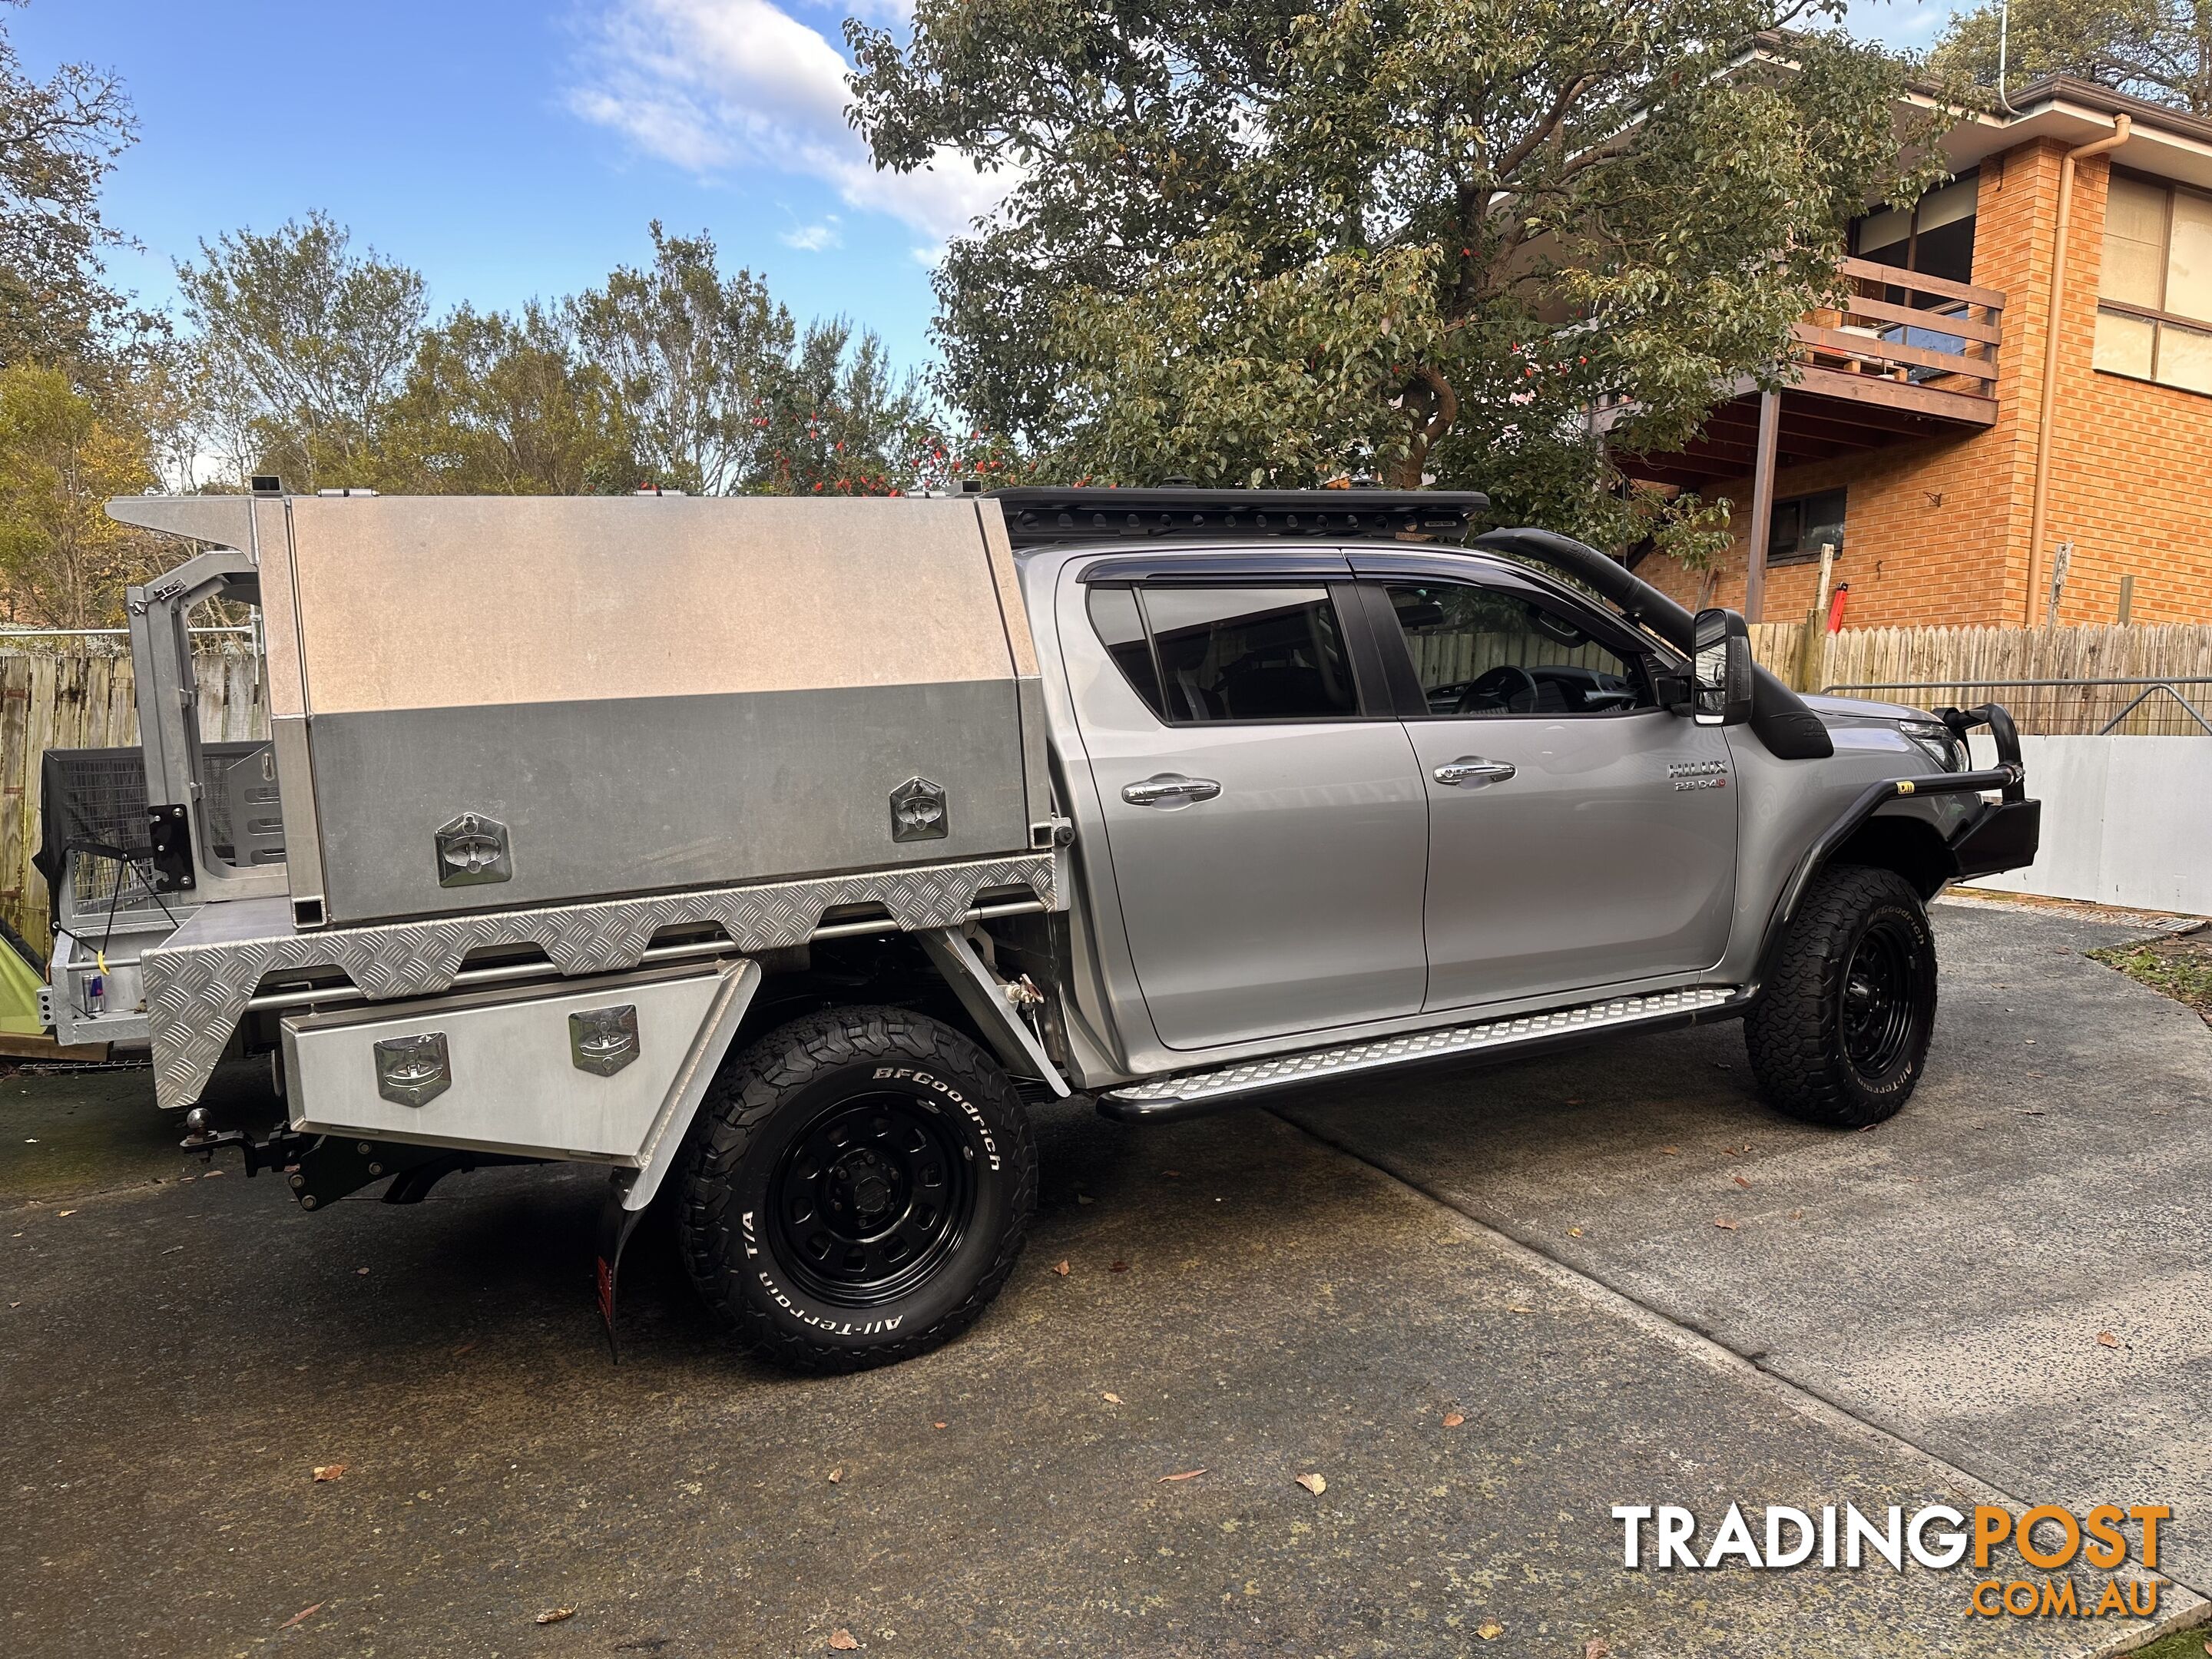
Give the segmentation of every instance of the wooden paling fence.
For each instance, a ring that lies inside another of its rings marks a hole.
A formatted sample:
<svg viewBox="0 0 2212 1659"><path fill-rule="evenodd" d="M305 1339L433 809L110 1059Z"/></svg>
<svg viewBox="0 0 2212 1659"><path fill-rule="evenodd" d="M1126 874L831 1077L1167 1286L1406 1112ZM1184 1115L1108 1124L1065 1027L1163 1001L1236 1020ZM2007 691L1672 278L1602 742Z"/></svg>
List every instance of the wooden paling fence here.
<svg viewBox="0 0 2212 1659"><path fill-rule="evenodd" d="M133 673L128 653L116 648L73 649L0 651L0 912L35 949L46 947L48 897L44 879L31 864L40 841L41 758L46 750L135 745L139 741ZM268 736L258 658L243 644L198 652L196 664L204 738L210 741L250 741Z"/></svg>
<svg viewBox="0 0 2212 1659"><path fill-rule="evenodd" d="M1921 706L2003 702L2026 734L2093 735L2118 719L2115 731L2128 734L2209 735L2183 702L2212 720L2212 624L2118 625L2039 629L1944 628L1846 629L1831 635L1808 619L1806 623L1763 623L1751 629L1754 653L1764 665L1802 690L1824 690ZM2152 690L2162 682L2173 684L2171 692Z"/></svg>

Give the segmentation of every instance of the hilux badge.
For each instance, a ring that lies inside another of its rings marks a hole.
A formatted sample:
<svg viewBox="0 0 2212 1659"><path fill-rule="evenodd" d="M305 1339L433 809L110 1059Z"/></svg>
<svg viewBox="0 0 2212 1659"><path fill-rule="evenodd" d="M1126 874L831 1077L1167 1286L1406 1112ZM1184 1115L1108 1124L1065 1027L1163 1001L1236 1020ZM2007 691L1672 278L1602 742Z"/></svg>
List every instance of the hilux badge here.
<svg viewBox="0 0 2212 1659"><path fill-rule="evenodd" d="M512 870L507 826L472 811L456 817L435 831L440 886L451 887L505 882L511 878Z"/></svg>

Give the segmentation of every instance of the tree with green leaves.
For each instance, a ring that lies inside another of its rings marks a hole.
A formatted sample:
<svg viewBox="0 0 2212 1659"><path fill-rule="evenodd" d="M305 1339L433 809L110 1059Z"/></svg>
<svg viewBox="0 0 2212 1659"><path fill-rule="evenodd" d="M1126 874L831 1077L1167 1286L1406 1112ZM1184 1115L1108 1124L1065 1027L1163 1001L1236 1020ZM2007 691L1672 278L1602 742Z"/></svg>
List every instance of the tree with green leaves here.
<svg viewBox="0 0 2212 1659"><path fill-rule="evenodd" d="M909 491L941 474L937 460L942 447L919 374L894 374L878 337L840 318L809 325L755 416L761 437L744 487L753 493L788 494L881 495Z"/></svg>
<svg viewBox="0 0 2212 1659"><path fill-rule="evenodd" d="M1984 88L1998 88L2002 46L2007 93L2038 77L2057 74L2076 76L2139 98L2212 118L2212 0L2020 0L2011 6L2008 39L2002 4L1990 3L1954 15L1930 58L1936 68L1962 74Z"/></svg>
<svg viewBox="0 0 2212 1659"><path fill-rule="evenodd" d="M633 487L635 471L609 380L598 368L578 361L572 333L557 311L532 303L517 317L461 307L422 337L403 391L389 408L382 434L377 487L423 493L514 494L583 494Z"/></svg>
<svg viewBox="0 0 2212 1659"><path fill-rule="evenodd" d="M124 240L102 219L99 193L116 159L137 135L135 117L120 83L113 76L82 63L64 64L43 82L31 79L0 25L0 362L76 363L98 355L106 332L125 320L126 303L106 285L100 253Z"/></svg>
<svg viewBox="0 0 2212 1659"><path fill-rule="evenodd" d="M202 262L180 264L176 270L185 315L197 331L202 388L211 421L240 470L276 471L299 488L370 484L381 462L382 429L421 344L428 313L422 276L408 266L351 248L349 232L318 211L265 234L244 229L201 245Z"/></svg>
<svg viewBox="0 0 2212 1659"><path fill-rule="evenodd" d="M1096 481L1320 483L1348 475L1487 488L1504 512L1623 544L1667 517L1607 465L1607 450L1663 450L1691 436L1722 388L1743 375L1780 380L1791 323L1836 290L1844 223L1872 201L1910 201L1941 173L1924 129L1899 142L1895 120L1905 66L1837 33L1770 32L1834 19L1834 0L1364 0L1310 9L1245 0L1164 8L1073 6L1065 0L921 0L909 42L853 22L854 118L883 167L914 169L948 144L1012 181L1005 205L951 248L939 276L945 394L981 428L1010 437L1048 470Z"/></svg>
<svg viewBox="0 0 2212 1659"><path fill-rule="evenodd" d="M602 286L567 301L563 312L584 361L605 377L642 481L707 494L734 493L752 472L761 447L763 412L793 348L796 331L789 312L774 301L764 282L745 269L725 277L711 236L671 237L656 220L650 226L654 257L649 268L618 267Z"/></svg>
<svg viewBox="0 0 2212 1659"><path fill-rule="evenodd" d="M104 505L112 495L137 493L155 484L146 434L77 389L62 368L25 361L0 368L0 575L5 579L12 618L70 629L106 624L120 616L124 586L158 569L163 556L148 534L108 520Z"/></svg>

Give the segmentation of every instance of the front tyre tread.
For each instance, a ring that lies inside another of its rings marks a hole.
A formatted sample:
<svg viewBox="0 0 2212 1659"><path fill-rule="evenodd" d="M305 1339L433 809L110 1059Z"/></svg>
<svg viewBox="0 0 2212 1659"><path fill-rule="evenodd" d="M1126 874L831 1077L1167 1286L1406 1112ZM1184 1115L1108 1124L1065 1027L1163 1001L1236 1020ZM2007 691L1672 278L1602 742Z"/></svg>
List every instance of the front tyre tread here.
<svg viewBox="0 0 2212 1659"><path fill-rule="evenodd" d="M1864 1127L1893 1116L1909 1099L1923 1073L1936 1006L1936 960L1933 938L1919 893L1897 872L1872 866L1838 866L1818 875L1788 928L1771 973L1744 1023L1750 1062L1762 1097L1784 1115L1820 1127ZM1918 976L1913 1030L1903 1062L1893 1075L1872 1084L1855 1068L1845 1051L1843 1030L1843 982L1859 939L1881 918L1908 921L1916 942Z"/></svg>

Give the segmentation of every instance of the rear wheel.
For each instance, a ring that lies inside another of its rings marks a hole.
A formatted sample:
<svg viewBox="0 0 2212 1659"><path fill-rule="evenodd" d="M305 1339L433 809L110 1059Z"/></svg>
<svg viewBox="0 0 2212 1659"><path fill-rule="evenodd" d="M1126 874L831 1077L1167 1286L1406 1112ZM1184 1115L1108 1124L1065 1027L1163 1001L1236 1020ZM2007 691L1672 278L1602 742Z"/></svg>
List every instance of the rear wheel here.
<svg viewBox="0 0 2212 1659"><path fill-rule="evenodd" d="M1903 878L1886 869L1839 866L1819 875L1786 933L1771 975L1746 1021L1747 1044L1760 1092L1772 1106L1806 1122L1839 1127L1863 1127L1893 1115L1911 1096L1924 1068L1938 996L1934 939L1919 895Z"/></svg>
<svg viewBox="0 0 2212 1659"><path fill-rule="evenodd" d="M1021 1250L1035 1197L1035 1155L1025 1110L999 1064L957 1030L903 1009L879 1007L836 1010L778 1028L724 1067L702 1105L704 1128L692 1152L681 1194L682 1253L700 1294L759 1356L797 1370L846 1371L908 1358L937 1346L970 1325L1003 1285Z"/></svg>

